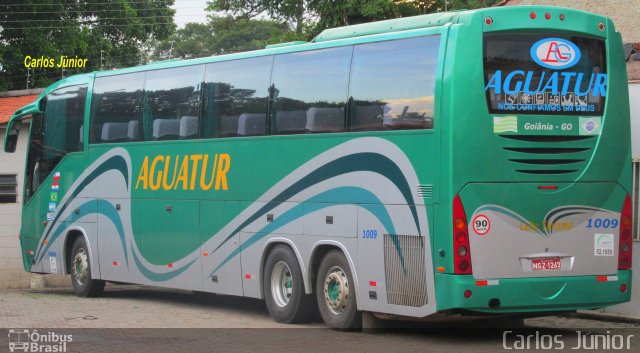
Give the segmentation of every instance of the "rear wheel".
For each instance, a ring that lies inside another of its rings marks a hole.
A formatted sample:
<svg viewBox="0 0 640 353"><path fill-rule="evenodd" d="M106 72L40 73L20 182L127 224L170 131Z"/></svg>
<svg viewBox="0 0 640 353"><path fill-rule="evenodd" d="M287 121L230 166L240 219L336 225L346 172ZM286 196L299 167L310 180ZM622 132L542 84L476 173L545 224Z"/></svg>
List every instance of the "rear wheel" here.
<svg viewBox="0 0 640 353"><path fill-rule="evenodd" d="M96 297L101 295L105 285L105 281L101 280L92 279L91 272L90 257L88 247L84 238L79 236L75 241L71 252L70 265L71 279L75 294L82 297Z"/></svg>
<svg viewBox="0 0 640 353"><path fill-rule="evenodd" d="M286 323L291 323L308 322L313 318L315 311L315 303L312 295L305 294L302 273L297 259L295 255L289 247L282 245L277 245L269 254L264 267L263 277L263 290L267 307L270 314L277 322Z"/></svg>
<svg viewBox="0 0 640 353"><path fill-rule="evenodd" d="M348 262L342 252L337 250L332 250L325 255L319 267L316 283L316 295L318 307L322 318L326 325L330 328L340 330L352 330L361 328L362 317L357 310L357 306L355 292L355 285Z"/></svg>

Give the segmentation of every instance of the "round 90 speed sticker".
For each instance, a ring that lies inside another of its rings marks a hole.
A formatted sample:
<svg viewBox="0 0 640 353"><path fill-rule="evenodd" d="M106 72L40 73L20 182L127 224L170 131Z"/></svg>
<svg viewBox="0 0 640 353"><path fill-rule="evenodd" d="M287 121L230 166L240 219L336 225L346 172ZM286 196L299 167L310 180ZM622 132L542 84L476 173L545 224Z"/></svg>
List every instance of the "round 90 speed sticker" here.
<svg viewBox="0 0 640 353"><path fill-rule="evenodd" d="M490 228L490 221L488 217L482 214L478 214L478 215L474 217L472 224L474 232L479 235L483 236L489 232Z"/></svg>

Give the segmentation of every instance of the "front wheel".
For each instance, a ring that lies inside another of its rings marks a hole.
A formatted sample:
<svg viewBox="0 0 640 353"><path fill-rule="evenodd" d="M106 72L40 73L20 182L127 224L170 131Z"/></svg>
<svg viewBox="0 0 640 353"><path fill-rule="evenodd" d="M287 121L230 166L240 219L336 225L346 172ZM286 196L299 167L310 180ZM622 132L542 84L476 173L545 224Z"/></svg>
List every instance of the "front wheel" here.
<svg viewBox="0 0 640 353"><path fill-rule="evenodd" d="M75 241L71 252L70 265L71 279L74 291L75 294L82 297L96 297L101 295L105 286L105 281L101 280L92 279L91 274L90 257L88 247L83 237L78 237Z"/></svg>
<svg viewBox="0 0 640 353"><path fill-rule="evenodd" d="M322 319L329 328L339 330L352 330L361 328L361 315L357 310L357 306L355 292L355 285L348 261L340 250L332 250L326 254L319 267L316 283L316 296L319 309Z"/></svg>

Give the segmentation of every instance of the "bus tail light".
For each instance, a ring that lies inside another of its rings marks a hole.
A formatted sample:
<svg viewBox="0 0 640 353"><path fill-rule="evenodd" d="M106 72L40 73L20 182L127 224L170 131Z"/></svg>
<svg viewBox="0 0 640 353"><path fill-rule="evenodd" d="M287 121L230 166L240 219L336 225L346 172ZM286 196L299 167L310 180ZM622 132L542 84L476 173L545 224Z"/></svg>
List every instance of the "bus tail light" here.
<svg viewBox="0 0 640 353"><path fill-rule="evenodd" d="M470 251L470 247L467 221L463 205L458 195L456 195L454 199L453 210L453 244L454 266L454 274L472 274Z"/></svg>
<svg viewBox="0 0 640 353"><path fill-rule="evenodd" d="M618 269L623 270L630 269L632 265L632 216L631 199L629 194L627 194L622 209L620 221L620 229L618 261Z"/></svg>

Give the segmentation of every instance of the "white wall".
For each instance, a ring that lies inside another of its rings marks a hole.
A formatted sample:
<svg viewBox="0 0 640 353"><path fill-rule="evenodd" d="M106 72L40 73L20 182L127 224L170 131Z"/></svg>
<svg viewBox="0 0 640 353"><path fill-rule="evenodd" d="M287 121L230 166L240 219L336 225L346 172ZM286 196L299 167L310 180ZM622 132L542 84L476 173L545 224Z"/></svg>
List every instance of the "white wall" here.
<svg viewBox="0 0 640 353"><path fill-rule="evenodd" d="M23 124L20 134L17 148L15 153L5 153L3 148L4 144L5 128L0 128L0 147L0 174L17 174L18 192L18 198L17 203L12 204L0 203L0 289L9 288L28 288L30 284L30 274L25 272L23 268L19 244L18 235L20 228L24 168L29 125Z"/></svg>

